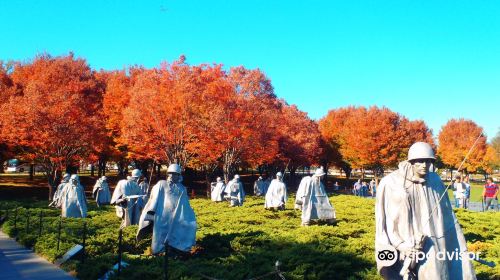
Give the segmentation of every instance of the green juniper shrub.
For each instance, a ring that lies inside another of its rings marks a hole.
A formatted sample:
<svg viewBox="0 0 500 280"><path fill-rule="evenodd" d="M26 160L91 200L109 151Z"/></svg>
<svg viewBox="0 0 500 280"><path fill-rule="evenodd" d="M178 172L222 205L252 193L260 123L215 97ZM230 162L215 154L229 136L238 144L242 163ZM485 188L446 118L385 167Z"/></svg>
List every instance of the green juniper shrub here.
<svg viewBox="0 0 500 280"><path fill-rule="evenodd" d="M206 279L205 276L220 279L246 279L263 275L274 270L276 260L282 261L281 269L287 279L380 279L375 266L374 249L375 224L374 215L374 200L345 195L333 195L331 200L336 210L338 225L314 225L307 227L300 227L301 212L292 209L294 198L290 197L285 211L268 211L263 208L264 198L248 196L243 207L230 208L227 203L214 203L207 199L193 198L190 202L196 213L198 226L197 245L187 257L183 254L172 253L173 257L169 257L169 279ZM76 244L82 244L83 223L87 222L86 258L83 264L77 258L62 266L65 270L73 271L79 279L95 279L101 276L117 262L117 252L118 234L121 221L115 214L114 207L108 206L97 208L94 202L89 203L88 219L63 219L59 252L57 249L57 232L60 210L47 208L45 203L8 202L0 201L0 208L19 207L18 214L20 218L17 224L19 241L26 246L33 246L36 252L53 262ZM496 263L498 267L492 268L476 263L474 265L479 279L500 279L500 213L478 213L460 209L455 211L471 251L480 251L482 258ZM136 243L135 236L138 226L128 226L123 231L123 260L131 264L122 271L119 279L158 279L163 277L163 256L152 256L148 255L151 237ZM4 224L2 230L13 237L13 219L9 218ZM44 211L42 237L38 238L38 218L40 208ZM26 232L26 207L30 208L30 232Z"/></svg>

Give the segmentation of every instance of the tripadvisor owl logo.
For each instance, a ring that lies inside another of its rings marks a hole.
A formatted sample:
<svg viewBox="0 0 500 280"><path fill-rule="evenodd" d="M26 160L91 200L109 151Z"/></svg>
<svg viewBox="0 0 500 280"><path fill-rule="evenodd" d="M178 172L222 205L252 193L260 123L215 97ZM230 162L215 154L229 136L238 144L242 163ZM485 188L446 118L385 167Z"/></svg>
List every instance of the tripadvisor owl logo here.
<svg viewBox="0 0 500 280"><path fill-rule="evenodd" d="M377 248L375 252L376 258L382 266L392 266L397 260L397 252L395 248L389 245L382 244L377 246Z"/></svg>

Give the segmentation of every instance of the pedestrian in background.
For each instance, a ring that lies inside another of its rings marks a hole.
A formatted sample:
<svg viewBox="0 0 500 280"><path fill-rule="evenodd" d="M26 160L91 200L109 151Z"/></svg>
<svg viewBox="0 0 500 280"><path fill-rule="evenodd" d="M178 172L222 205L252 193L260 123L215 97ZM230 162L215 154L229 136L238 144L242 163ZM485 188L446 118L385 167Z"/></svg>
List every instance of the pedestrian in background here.
<svg viewBox="0 0 500 280"><path fill-rule="evenodd" d="M491 205L493 200L497 199L499 188L496 184L493 183L491 178L488 178L484 187L483 193L482 195L484 202L485 206L485 210L487 211ZM497 202L497 209L498 207L498 200Z"/></svg>
<svg viewBox="0 0 500 280"><path fill-rule="evenodd" d="M466 175L463 181L464 186L465 184L464 201L464 208L467 209L468 209L470 198L471 190L471 186L469 180L469 175Z"/></svg>
<svg viewBox="0 0 500 280"><path fill-rule="evenodd" d="M461 180L461 176L457 175L455 179L455 183L454 183L453 187L455 191L456 207L459 208L463 208L464 206L465 183L464 185Z"/></svg>

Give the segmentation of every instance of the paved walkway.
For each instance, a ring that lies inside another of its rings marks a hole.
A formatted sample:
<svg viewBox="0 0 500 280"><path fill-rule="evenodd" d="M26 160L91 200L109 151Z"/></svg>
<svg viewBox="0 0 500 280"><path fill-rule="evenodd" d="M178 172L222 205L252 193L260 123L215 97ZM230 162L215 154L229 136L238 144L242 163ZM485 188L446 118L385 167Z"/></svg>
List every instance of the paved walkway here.
<svg viewBox="0 0 500 280"><path fill-rule="evenodd" d="M473 211L479 212L483 212L483 209L482 202L470 202L468 208L468 210ZM498 207L494 201L493 203L494 207L487 210L488 211L498 211ZM452 203L453 207L455 206L453 200L449 201Z"/></svg>
<svg viewBox="0 0 500 280"><path fill-rule="evenodd" d="M20 280L24 279L43 280L74 280L74 278L64 271L53 264L35 254L34 252L20 245L0 230L0 279L5 280Z"/></svg>

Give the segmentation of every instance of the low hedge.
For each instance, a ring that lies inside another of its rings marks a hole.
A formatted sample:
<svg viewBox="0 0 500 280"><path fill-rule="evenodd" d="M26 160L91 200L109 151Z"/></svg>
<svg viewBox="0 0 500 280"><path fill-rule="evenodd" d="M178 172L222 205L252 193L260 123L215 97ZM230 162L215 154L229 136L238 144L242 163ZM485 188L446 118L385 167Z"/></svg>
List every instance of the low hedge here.
<svg viewBox="0 0 500 280"><path fill-rule="evenodd" d="M293 197L288 200L288 210L276 212L263 209L263 198L248 197L243 207L231 208L225 203L215 203L203 198L192 199L191 204L196 213L198 223L197 244L189 256L178 256L169 259L169 279L205 279L209 277L220 279L246 279L272 272L277 259L282 263L281 269L287 279L380 279L376 271L374 255L374 200L346 195L338 195L330 198L337 212L338 222L336 226L318 225L300 227L300 212L292 209ZM3 224L3 231L12 236L16 236L21 243L52 261L60 257L65 251L83 240L83 224L87 223L86 254L85 261L73 260L65 264L63 268L73 272L79 279L98 279L117 261L117 243L120 220L115 216L113 207L97 208L94 203L90 203L87 219L63 219L60 246L57 251L57 233L60 211L46 208L43 203L0 201L0 209L9 209L9 219ZM500 279L500 213L480 213L459 209L456 213L463 228L470 250L482 252L482 257L497 264L497 268L490 268L480 264L474 264L479 279ZM124 260L131 265L123 269L119 279L157 279L163 277L163 257L149 256L150 239L135 243L136 226L129 226L123 232L123 242ZM39 211L43 212L43 233L39 236ZM18 218L14 228L14 207L18 207ZM28 214L30 226L26 227ZM278 279L273 276L264 279Z"/></svg>

